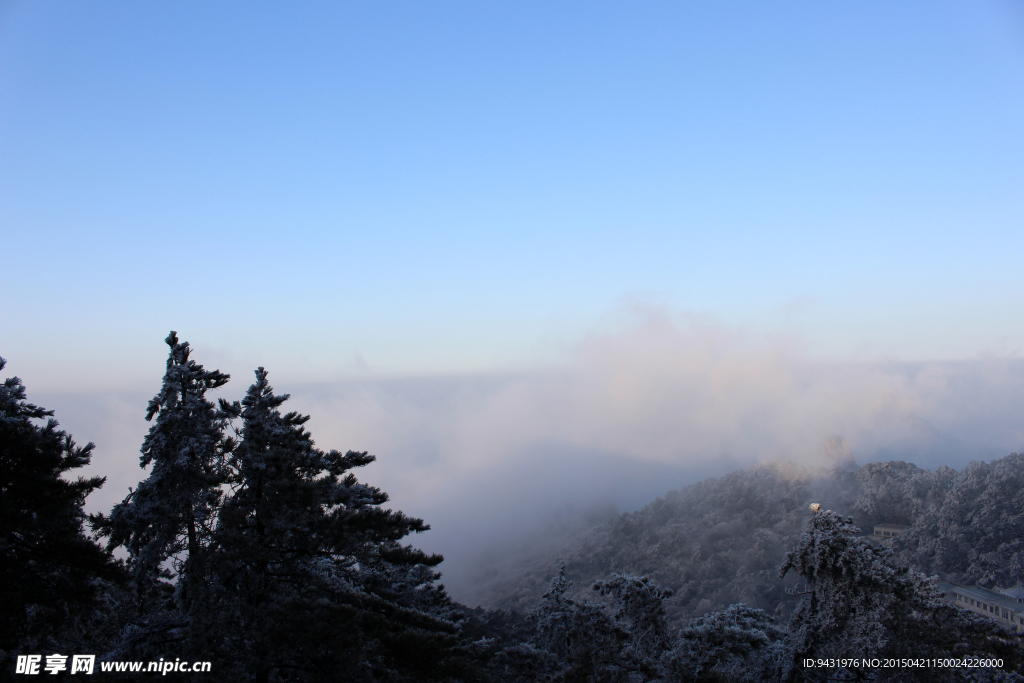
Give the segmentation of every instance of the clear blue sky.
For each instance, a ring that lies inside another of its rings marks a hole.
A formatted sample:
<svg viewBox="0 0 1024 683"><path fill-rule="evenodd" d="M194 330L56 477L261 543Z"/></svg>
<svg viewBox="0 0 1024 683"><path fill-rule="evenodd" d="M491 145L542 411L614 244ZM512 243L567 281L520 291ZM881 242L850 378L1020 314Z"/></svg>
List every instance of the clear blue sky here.
<svg viewBox="0 0 1024 683"><path fill-rule="evenodd" d="M1020 354L1024 345L1024 6L1017 2L928 2L828 3L213 3L5 2L0 5L0 246L5 271L0 303L0 352L31 389L153 387L163 367L163 337L172 327L215 359L250 359L296 379L334 378L367 367L376 374L439 373L529 366L602 324L629 299L712 316L733 327L794 333L814 356L920 360Z"/></svg>

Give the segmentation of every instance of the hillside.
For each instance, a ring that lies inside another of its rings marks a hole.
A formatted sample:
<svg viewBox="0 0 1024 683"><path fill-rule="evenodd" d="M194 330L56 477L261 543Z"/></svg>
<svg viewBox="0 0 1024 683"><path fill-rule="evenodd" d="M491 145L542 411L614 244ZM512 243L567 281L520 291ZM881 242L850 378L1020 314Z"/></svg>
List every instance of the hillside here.
<svg viewBox="0 0 1024 683"><path fill-rule="evenodd" d="M880 521L913 525L904 538L894 541L895 558L902 563L946 579L1005 585L1021 578L1024 555L1024 498L1024 456L1014 454L990 463L973 463L961 473L944 466L933 472L900 461L872 463L852 470L809 468L781 462L759 465L718 478L710 478L669 494L634 512L622 514L576 535L564 548L531 558L488 585L490 607L529 611L549 584L557 559L564 559L567 577L575 582L576 593L586 596L592 583L614 572L647 576L676 594L666 604L671 618L682 621L741 601L784 619L798 601L785 590L794 586L777 578L784 554L798 542L812 501L853 518L866 535Z"/></svg>
<svg viewBox="0 0 1024 683"><path fill-rule="evenodd" d="M988 587L1013 585L1024 578L1024 454L1013 454L990 463L973 462L959 474L944 472L936 478L945 491L940 503L927 506L915 520L912 527L894 543L895 557L899 562L911 565L927 573L938 573L951 580Z"/></svg>
<svg viewBox="0 0 1024 683"><path fill-rule="evenodd" d="M847 473L800 467L787 463L771 463L708 479L673 492L632 513L626 513L577 535L557 556L565 559L567 576L584 592L592 582L613 572L646 575L676 593L666 606L674 619L706 613L730 603L743 601L772 613L795 604L795 599L785 593L785 585L776 575L786 551L793 547L802 532L810 502L829 501L828 505L839 512L850 512L856 500ZM556 556L535 558L523 567L518 577L492 583L493 606L529 611L548 585L555 566Z"/></svg>

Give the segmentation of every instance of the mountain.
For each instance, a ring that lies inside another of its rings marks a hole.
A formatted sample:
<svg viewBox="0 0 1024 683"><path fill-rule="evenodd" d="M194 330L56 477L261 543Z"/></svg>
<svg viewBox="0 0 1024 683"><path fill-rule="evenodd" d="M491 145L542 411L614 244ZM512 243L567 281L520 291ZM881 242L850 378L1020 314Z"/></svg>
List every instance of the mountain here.
<svg viewBox="0 0 1024 683"><path fill-rule="evenodd" d="M990 463L972 462L961 472L936 472L935 502L925 507L915 519L911 528L894 542L895 560L931 574L939 574L952 581L989 587L1014 585L1024 578L1024 454L1012 454Z"/></svg>
<svg viewBox="0 0 1024 683"><path fill-rule="evenodd" d="M891 542L897 562L949 580L1008 585L1024 575L1024 456L1013 454L991 463L973 463L959 473L945 466L932 471L899 461L872 463L859 467L829 470L778 462L758 465L672 491L637 511L623 514L578 533L561 548L526 558L486 586L487 606L522 611L532 610L549 584L560 558L579 596L594 594L588 590L594 582L615 573L646 576L675 594L666 604L670 619L678 623L741 601L784 620L797 604L793 580L779 580L778 571L786 552L799 541L812 502L852 518L866 536L880 522L911 525L905 535Z"/></svg>

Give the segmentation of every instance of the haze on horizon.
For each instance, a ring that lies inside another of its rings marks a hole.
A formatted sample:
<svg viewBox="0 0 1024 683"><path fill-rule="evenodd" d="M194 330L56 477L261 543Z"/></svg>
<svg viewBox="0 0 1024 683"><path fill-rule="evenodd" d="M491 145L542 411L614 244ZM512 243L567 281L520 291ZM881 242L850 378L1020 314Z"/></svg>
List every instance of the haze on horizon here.
<svg viewBox="0 0 1024 683"><path fill-rule="evenodd" d="M366 449L381 457L363 476L391 493L396 505L434 525L416 544L447 553L447 568L479 547L488 522L508 537L561 511L571 516L609 504L627 510L699 477L773 458L817 462L823 438L841 434L859 461L902 456L929 467L1003 455L1024 445L1024 268L1024 8L1013 2L920 2L853 6L522 3L508 7L459 4L142 5L8 3L0 5L0 240L7 282L0 304L0 356L79 441L98 443L92 470L111 477L89 506L106 509L143 475L136 465L145 403L158 387L170 328L192 343L197 361L234 375L222 396L239 398L260 364L305 413L320 447Z"/></svg>

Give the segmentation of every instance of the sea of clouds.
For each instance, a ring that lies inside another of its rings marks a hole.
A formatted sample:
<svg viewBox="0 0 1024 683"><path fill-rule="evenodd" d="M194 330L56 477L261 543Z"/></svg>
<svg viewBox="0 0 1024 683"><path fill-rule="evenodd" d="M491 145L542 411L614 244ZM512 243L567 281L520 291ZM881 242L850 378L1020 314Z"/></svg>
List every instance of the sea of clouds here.
<svg viewBox="0 0 1024 683"><path fill-rule="evenodd" d="M780 459L834 467L836 435L842 437L843 450L859 462L900 459L928 468L998 458L1024 446L1024 360L1009 357L918 363L829 361L811 358L792 337L743 333L705 317L647 311L619 329L592 334L575 345L563 363L512 373L386 378L368 376L327 383L288 386L269 375L278 392L293 395L286 407L313 416L308 425L321 449L367 450L379 457L359 477L389 492L394 506L428 521L434 529L412 540L418 547L445 554L444 580L457 598L475 599L474 586L507 557L559 542L572 529L647 503L670 490L761 461ZM145 475L138 467L138 448L149 425L143 420L149 395L133 393L34 394L29 386L29 400L55 410L58 421L80 441L98 444L90 472L108 476L107 484L87 501L90 511L107 510ZM236 375L219 395L240 399L251 377ZM157 390L160 370L154 370L153 393Z"/></svg>

